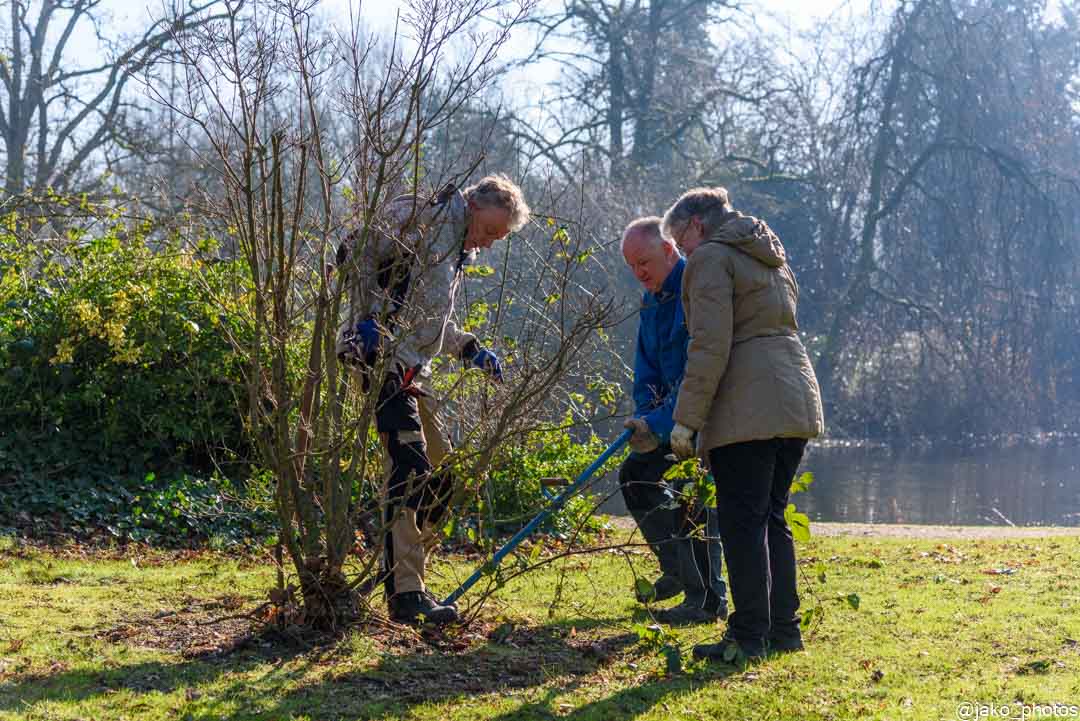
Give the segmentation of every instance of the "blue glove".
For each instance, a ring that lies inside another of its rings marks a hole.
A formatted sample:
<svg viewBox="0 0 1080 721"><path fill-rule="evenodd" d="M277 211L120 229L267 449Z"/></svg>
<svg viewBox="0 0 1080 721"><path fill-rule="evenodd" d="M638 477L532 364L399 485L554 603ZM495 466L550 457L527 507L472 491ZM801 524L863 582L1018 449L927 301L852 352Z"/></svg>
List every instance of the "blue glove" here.
<svg viewBox="0 0 1080 721"><path fill-rule="evenodd" d="M476 353L472 356L471 361L472 365L489 373L495 381L499 382L503 381L501 365L498 357L494 352L482 347L478 347Z"/></svg>
<svg viewBox="0 0 1080 721"><path fill-rule="evenodd" d="M355 335L359 341L362 352L367 356L378 351L382 341L382 337L377 324L374 318L367 318L356 325Z"/></svg>
<svg viewBox="0 0 1080 721"><path fill-rule="evenodd" d="M369 317L357 323L352 331L345 335L344 340L350 351L351 361L355 363L368 364L373 364L378 350L381 344L382 338L378 325L374 318Z"/></svg>

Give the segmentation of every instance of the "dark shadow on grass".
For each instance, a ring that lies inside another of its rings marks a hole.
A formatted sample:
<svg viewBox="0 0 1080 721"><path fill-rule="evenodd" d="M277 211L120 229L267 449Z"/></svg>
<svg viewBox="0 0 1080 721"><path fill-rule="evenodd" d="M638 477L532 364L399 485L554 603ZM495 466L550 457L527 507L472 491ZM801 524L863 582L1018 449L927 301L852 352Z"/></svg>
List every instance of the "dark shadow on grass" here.
<svg viewBox="0 0 1080 721"><path fill-rule="evenodd" d="M505 634L492 634L492 638L463 652L449 652L437 643L405 654L384 653L374 668L346 671L316 683L301 687L280 697L272 710L264 710L266 718L286 718L292 715L307 714L314 718L396 719L406 715L410 709L421 704L459 701L463 704L473 703L476 696L508 694L554 682L564 687L575 686L606 664L611 663L638 641L637 636L627 632L598 635L592 632L599 627L615 625L613 620L562 621L538 627L518 627ZM212 715L198 718L209 720Z"/></svg>
<svg viewBox="0 0 1080 721"><path fill-rule="evenodd" d="M652 676L642 683L638 683L576 708L563 707L560 700L580 687L584 679L575 675L562 683L548 688L541 699L523 703L502 713L490 717L490 721L533 721L559 719L574 721L631 721L656 706L675 702L681 697L700 689L705 684L741 674L745 670L722 664L692 662L691 666L669 676ZM640 607L632 613L632 623L653 623L652 615ZM641 648L639 653L631 657L624 657L622 661L647 659L653 652ZM690 648L683 647L684 658L688 657ZM636 640L635 634L629 635Z"/></svg>
<svg viewBox="0 0 1080 721"><path fill-rule="evenodd" d="M617 630L626 619L589 620L579 619L520 629L499 641L490 641L462 653L446 653L434 646L408 655L384 655L375 667L360 671L347 671L321 682L299 688L279 699L275 707L266 712L266 718L285 718L306 713L314 719L351 718L379 721L406 717L415 706L430 703L476 704L479 696L492 706L492 718L501 721L566 718L579 721L632 720L657 705L672 702L707 683L741 673L730 666L696 665L691 672L664 678L657 677L571 710L558 708L558 699L582 686L602 683L596 674L605 667L640 659L647 651L636 652L637 634ZM515 701L510 695L545 686L541 700ZM210 721L211 714L197 720ZM607 628L611 633L596 633Z"/></svg>
<svg viewBox="0 0 1080 721"><path fill-rule="evenodd" d="M276 665L280 671L282 664L299 656L331 647L336 641L328 637L304 637L273 631L247 635L224 653L205 654L175 663L159 661L138 662L107 668L78 668L53 672L20 674L0 685L0 711L25 711L28 705L44 701L76 702L90 700L124 691L140 694L156 692L168 693L212 682L225 674L240 673L268 664ZM280 674L277 679L302 673L302 667Z"/></svg>
<svg viewBox="0 0 1080 721"><path fill-rule="evenodd" d="M644 714L657 705L675 701L679 698L701 688L704 681L719 679L736 673L734 669L717 671L709 670L700 675L679 675L668 678L658 678L617 692L569 711L557 707L555 702L557 698L576 689L577 683L549 690L542 700L525 704L494 717L489 721L535 721L555 719L574 721L629 721Z"/></svg>
<svg viewBox="0 0 1080 721"><path fill-rule="evenodd" d="M554 683L564 691L621 657L638 641L636 634L617 631L626 619L584 619L537 626L497 627L485 636L475 637L464 646L461 635L434 636L421 639L408 632L399 632L381 653L374 667L355 668L366 661L338 639L324 637L314 644L311 637L298 640L278 633L249 636L228 651L184 660L138 662L107 668L83 668L19 675L0 685L0 711L23 711L40 702L99 702L120 691L138 695L188 691L182 717L188 721L208 721L212 719L280 719L302 714L314 719L396 719L417 705L433 702L469 702L474 696L518 691ZM314 666L320 666L319 681L306 682Z"/></svg>

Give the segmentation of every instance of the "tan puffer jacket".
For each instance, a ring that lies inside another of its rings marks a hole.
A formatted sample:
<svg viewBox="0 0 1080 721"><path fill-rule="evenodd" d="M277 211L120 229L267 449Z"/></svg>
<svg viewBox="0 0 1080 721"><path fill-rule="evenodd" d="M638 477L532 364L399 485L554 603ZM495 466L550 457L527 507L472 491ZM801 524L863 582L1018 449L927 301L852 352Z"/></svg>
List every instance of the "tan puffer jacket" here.
<svg viewBox="0 0 1080 721"><path fill-rule="evenodd" d="M812 438L824 432L820 390L809 357L797 333L796 312L798 287L779 239L763 221L736 212L693 252L684 271L682 293L689 334L688 358L674 413L675 421L698 431L698 453L706 458L709 449L738 442L783 437Z"/></svg>

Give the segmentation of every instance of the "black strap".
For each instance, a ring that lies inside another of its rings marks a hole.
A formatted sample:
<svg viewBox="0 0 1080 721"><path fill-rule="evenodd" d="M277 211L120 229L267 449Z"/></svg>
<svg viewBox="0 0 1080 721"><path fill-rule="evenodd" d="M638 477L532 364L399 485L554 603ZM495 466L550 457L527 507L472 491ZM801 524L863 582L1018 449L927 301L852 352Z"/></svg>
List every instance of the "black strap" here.
<svg viewBox="0 0 1080 721"><path fill-rule="evenodd" d="M411 262L407 262L403 254L394 253L380 264L377 270L376 279L378 287L390 296L391 308L387 315L390 322L403 306L407 297L411 276Z"/></svg>

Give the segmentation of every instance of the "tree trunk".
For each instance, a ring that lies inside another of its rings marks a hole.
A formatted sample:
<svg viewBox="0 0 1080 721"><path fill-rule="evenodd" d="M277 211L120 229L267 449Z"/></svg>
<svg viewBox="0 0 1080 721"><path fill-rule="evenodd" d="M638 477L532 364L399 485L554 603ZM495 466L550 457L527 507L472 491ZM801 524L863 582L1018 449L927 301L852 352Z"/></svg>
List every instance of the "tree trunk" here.
<svg viewBox="0 0 1080 721"><path fill-rule="evenodd" d="M870 294L872 276L875 271L874 245L877 237L877 226L882 214L885 176L890 170L889 159L895 148L895 134L893 127L897 98L911 40L910 35L913 23L928 2L922 0L903 21L903 27L898 29L894 45L888 55L889 75L883 92L878 120L867 201L864 213L857 259L849 286L834 310L825 346L817 367L817 374L825 400L833 398L836 385L835 375L841 355L848 344L846 339L852 325L862 312Z"/></svg>
<svg viewBox="0 0 1080 721"><path fill-rule="evenodd" d="M610 138L610 173L613 184L622 181L624 174L624 149L623 128L626 87L623 62L625 55L624 39L620 28L610 27L609 32L608 84L610 99L607 115L607 122Z"/></svg>

